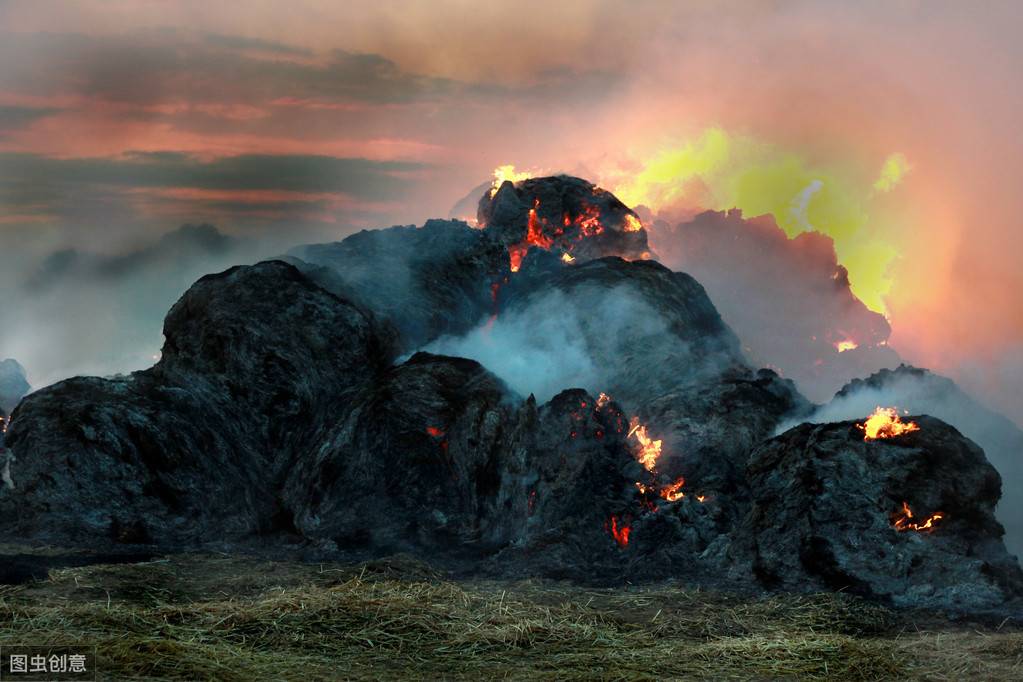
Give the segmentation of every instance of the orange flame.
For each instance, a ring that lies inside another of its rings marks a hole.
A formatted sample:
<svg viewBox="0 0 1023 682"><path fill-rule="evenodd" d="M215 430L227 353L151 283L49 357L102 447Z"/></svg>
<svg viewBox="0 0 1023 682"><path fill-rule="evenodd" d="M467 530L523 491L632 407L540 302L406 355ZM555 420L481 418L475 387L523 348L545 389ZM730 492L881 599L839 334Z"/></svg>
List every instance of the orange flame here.
<svg viewBox="0 0 1023 682"><path fill-rule="evenodd" d="M566 252L561 256L561 260L566 263L570 263L574 261L575 259L570 253Z"/></svg>
<svg viewBox="0 0 1023 682"><path fill-rule="evenodd" d="M848 339L836 342L833 345L838 352L841 353L858 348L858 344L857 342Z"/></svg>
<svg viewBox="0 0 1023 682"><path fill-rule="evenodd" d="M920 532L932 532L936 524L944 518L944 514L940 512L935 513L926 518L923 522L913 521L914 517L913 513L907 502L903 500L901 512L894 513L892 520L892 525L896 530L901 532L909 530Z"/></svg>
<svg viewBox="0 0 1023 682"><path fill-rule="evenodd" d="M624 231L629 232L637 232L643 229L642 221L630 214L626 214L624 221Z"/></svg>
<svg viewBox="0 0 1023 682"><path fill-rule="evenodd" d="M919 426L914 422L902 422L894 407L884 408L878 406L863 424L857 424L857 428L864 431L864 441L891 438L919 430Z"/></svg>
<svg viewBox="0 0 1023 682"><path fill-rule="evenodd" d="M647 435L646 427L640 424L639 418L634 416L630 422L630 429L626 437L635 437L640 446L639 452L636 453L636 458L648 471L653 472L657 461L661 454L662 440L653 440Z"/></svg>
<svg viewBox="0 0 1023 682"><path fill-rule="evenodd" d="M600 221L600 213L597 207L590 205L585 205L583 212L573 221L580 228L580 238L593 236L603 232L603 227Z"/></svg>
<svg viewBox="0 0 1023 682"><path fill-rule="evenodd" d="M618 517L613 515L609 518L610 526L605 523L605 529L609 532L620 547L625 547L628 545L631 528L628 524L624 523L620 526Z"/></svg>
<svg viewBox="0 0 1023 682"><path fill-rule="evenodd" d="M533 208L529 210L527 234L523 241L508 247L511 272L517 272L521 266L521 262L531 246L537 246L548 250L553 244L553 239L544 234L542 222L537 215L537 210L539 206L539 199L535 199Z"/></svg>
<svg viewBox="0 0 1023 682"><path fill-rule="evenodd" d="M610 402L611 398L607 394L603 392L599 394L597 402L597 410L602 409Z"/></svg>
<svg viewBox="0 0 1023 682"><path fill-rule="evenodd" d="M685 483L685 479L680 476L674 483L662 488L659 492L660 496L669 502L675 502L684 497L685 493L681 490Z"/></svg>

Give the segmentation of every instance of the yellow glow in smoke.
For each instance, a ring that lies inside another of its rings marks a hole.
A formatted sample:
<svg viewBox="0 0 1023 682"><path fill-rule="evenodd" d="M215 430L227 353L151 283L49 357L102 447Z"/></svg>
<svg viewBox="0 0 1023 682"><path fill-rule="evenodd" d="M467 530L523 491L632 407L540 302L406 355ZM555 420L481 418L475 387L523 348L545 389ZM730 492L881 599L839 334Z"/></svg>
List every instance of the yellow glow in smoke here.
<svg viewBox="0 0 1023 682"><path fill-rule="evenodd" d="M686 184L689 180L713 175L728 162L731 152L731 140L724 130L713 128L707 130L697 141L685 143L674 149L666 150L649 159L638 173L633 174L625 184L618 187L614 193L627 205L632 206L642 204L652 208L658 208L670 205L683 198L687 192Z"/></svg>
<svg viewBox="0 0 1023 682"><path fill-rule="evenodd" d="M770 214L790 238L810 229L832 237L839 262L848 269L853 293L874 311L885 312L884 297L892 287L887 268L898 254L882 227L884 222L868 215L867 209L874 190L886 192L896 187L910 167L903 154L891 154L884 162L880 178L870 186L867 174L838 166L831 167L811 166L801 156L744 136L734 136L719 128L708 129L699 138L657 153L613 190L629 206L644 205L656 211L670 207L694 210L740 208L746 217Z"/></svg>
<svg viewBox="0 0 1023 682"><path fill-rule="evenodd" d="M879 177L873 184L873 188L880 192L888 192L895 188L902 180L911 168L905 156L900 153L893 153L886 158L883 164Z"/></svg>

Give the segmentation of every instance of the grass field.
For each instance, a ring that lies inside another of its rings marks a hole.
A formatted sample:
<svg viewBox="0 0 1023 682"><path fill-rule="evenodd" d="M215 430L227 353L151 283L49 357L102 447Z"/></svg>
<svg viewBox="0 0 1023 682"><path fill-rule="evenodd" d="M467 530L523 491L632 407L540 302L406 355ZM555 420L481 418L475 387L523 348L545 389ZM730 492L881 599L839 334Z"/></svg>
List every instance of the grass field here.
<svg viewBox="0 0 1023 682"><path fill-rule="evenodd" d="M778 596L754 600L667 585L598 589L543 582L458 582L445 579L424 564L401 558L356 565L307 564L215 555L185 555L141 563L53 570L47 580L0 588L0 644L89 644L98 647L100 679L253 680L404 679L835 679L1007 680L1023 678L1023 631L1008 626L982 628L941 623L933 617L915 619L844 595Z"/></svg>

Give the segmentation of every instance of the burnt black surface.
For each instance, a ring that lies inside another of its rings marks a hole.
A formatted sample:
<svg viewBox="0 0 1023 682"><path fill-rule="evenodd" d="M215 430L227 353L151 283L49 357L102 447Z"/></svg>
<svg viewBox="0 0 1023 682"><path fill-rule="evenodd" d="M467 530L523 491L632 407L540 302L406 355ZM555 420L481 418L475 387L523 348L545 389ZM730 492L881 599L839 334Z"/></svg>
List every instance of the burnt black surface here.
<svg viewBox="0 0 1023 682"><path fill-rule="evenodd" d="M752 552L754 573L769 587L800 590L837 589L888 600L898 605L958 608L992 607L1019 593L1023 587L1023 572L1001 543L1003 529L993 516L1002 481L979 447L950 426L932 417L905 417L918 424L919 430L888 439L866 441L854 422L798 426L756 448L749 461L748 480L754 504L747 518L735 535L734 551L743 557ZM905 501L920 521L939 511L943 516L930 531L895 530L891 520Z"/></svg>

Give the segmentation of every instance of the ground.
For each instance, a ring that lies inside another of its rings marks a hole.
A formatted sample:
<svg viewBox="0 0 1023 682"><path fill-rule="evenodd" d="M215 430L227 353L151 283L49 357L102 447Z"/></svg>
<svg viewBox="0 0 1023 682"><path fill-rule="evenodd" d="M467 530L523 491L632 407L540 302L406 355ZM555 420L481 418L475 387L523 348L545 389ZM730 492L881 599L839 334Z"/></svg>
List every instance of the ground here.
<svg viewBox="0 0 1023 682"><path fill-rule="evenodd" d="M598 589L539 581L491 582L450 580L424 564L402 557L361 564L313 564L224 555L179 555L130 564L112 564L50 570L48 579L0 587L0 644L88 644L97 646L101 679L249 680L410 679L743 679L782 678L853 680L898 679L1019 679L1023 672L1023 630L1008 623L952 624L932 615L898 613L852 597L834 594L750 598L689 589L676 584Z"/></svg>

